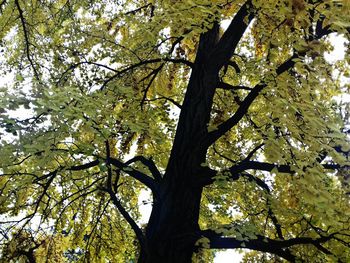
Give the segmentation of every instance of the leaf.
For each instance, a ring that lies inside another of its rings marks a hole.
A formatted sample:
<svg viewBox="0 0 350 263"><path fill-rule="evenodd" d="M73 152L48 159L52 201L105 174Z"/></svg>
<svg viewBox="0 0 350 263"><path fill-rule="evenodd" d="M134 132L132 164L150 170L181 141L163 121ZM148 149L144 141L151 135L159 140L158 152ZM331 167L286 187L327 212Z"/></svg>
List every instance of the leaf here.
<svg viewBox="0 0 350 263"><path fill-rule="evenodd" d="M20 74L17 74L16 76L16 80L20 82L24 81L24 77Z"/></svg>

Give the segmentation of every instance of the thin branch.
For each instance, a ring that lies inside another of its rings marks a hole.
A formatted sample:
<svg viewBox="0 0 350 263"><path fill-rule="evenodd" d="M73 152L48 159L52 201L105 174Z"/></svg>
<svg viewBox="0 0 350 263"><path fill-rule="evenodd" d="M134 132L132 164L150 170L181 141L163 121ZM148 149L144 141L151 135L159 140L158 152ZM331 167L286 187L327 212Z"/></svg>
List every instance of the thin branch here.
<svg viewBox="0 0 350 263"><path fill-rule="evenodd" d="M281 226L277 218L272 210L270 206L270 197L271 191L268 185L261 179L248 173L241 173L240 176L235 176L233 173L233 177L238 179L240 177L244 177L248 179L250 181L254 182L260 187L264 190L265 190L268 195L267 197L268 215L271 219L273 224L274 224L277 234L280 239L284 239L282 232Z"/></svg>
<svg viewBox="0 0 350 263"><path fill-rule="evenodd" d="M159 97L151 99L146 99L145 101L149 102L163 99L170 102L176 106L177 108L181 109L182 107L182 105L173 99L168 97L162 96Z"/></svg>
<svg viewBox="0 0 350 263"><path fill-rule="evenodd" d="M86 248L86 251L88 251L92 240L92 236L96 230L101 221L101 220L105 213L109 205L111 200L109 199L104 206L101 213L100 210L102 209L100 209L102 205L103 199L100 199L100 202L98 208L98 212L95 214L97 214L96 221L93 225L93 226L90 232L87 236L87 240L85 248ZM95 217L96 216L92 217L95 218Z"/></svg>
<svg viewBox="0 0 350 263"><path fill-rule="evenodd" d="M58 85L69 71L72 71L80 66L85 64L90 65L98 66L113 72L116 73L118 73L118 71L110 67L103 64L94 62L87 61L83 61L70 65L61 75L61 76L57 82Z"/></svg>
<svg viewBox="0 0 350 263"><path fill-rule="evenodd" d="M43 202L43 199L45 195L49 196L47 193L48 190L51 184L56 177L58 173L59 170L57 169L43 176L46 178L49 178L45 184L44 185L40 184L43 188L43 191L34 204L36 204L33 212L22 219L27 221L23 224L22 229L31 221L36 214L39 208L41 202ZM36 182L37 180L37 179L33 181Z"/></svg>
<svg viewBox="0 0 350 263"><path fill-rule="evenodd" d="M143 156L137 156L131 159L124 163L127 165L128 165L135 162L139 161L146 166L147 166L149 170L157 181L160 181L162 178L162 176L155 164L151 158L150 159L146 158Z"/></svg>
<svg viewBox="0 0 350 263"><path fill-rule="evenodd" d="M65 212L67 208L68 208L76 201L81 198L86 197L95 192L100 191L100 190L101 189L96 187L89 191L83 193L75 197L66 204L60 212L60 213L58 216L58 218L62 218L62 216ZM68 198L72 197L78 193L87 189L92 185L99 181L104 179L104 177L99 178L101 179L96 180L89 186L84 189L83 189L72 194L66 198L61 200L55 204L52 208L53 208L57 205L64 202L64 200L68 200Z"/></svg>
<svg viewBox="0 0 350 263"><path fill-rule="evenodd" d="M181 63L186 65L190 67L193 67L193 63L187 60L179 58L157 58L155 59L145 60L127 67L119 71L114 75L113 75L106 80L103 84L101 88L102 89L104 89L108 84L108 83L126 73L143 65L151 64L155 63L164 62Z"/></svg>
<svg viewBox="0 0 350 263"><path fill-rule="evenodd" d="M110 157L109 160L110 164L111 164L122 170L124 172L128 174L132 177L134 178L148 187L154 192L152 193L156 193L157 186L154 180L155 179L153 179L147 175L137 170L114 158Z"/></svg>
<svg viewBox="0 0 350 263"><path fill-rule="evenodd" d="M237 124L244 116L247 112L250 106L259 94L266 86L266 84L257 84L240 104L240 106L237 110L234 115L224 122L219 125L216 130L212 131L213 132L208 133L207 137L205 141L206 146L208 147Z"/></svg>
<svg viewBox="0 0 350 263"><path fill-rule="evenodd" d="M5 5L7 1L8 0L3 0L2 2L1 0L0 7L0 11L2 15L3 12L3 8Z"/></svg>
<svg viewBox="0 0 350 263"><path fill-rule="evenodd" d="M152 8L153 4L152 3L148 3L148 4L142 6L136 9L126 12L125 15L129 15L130 14L134 15L138 12L142 11L144 9L148 8L150 5Z"/></svg>
<svg viewBox="0 0 350 263"><path fill-rule="evenodd" d="M232 163L236 163L234 160L222 154L217 150L215 146L213 146L213 148L214 152L222 158Z"/></svg>
<svg viewBox="0 0 350 263"><path fill-rule="evenodd" d="M120 201L117 197L115 192L113 191L112 176L112 172L110 151L110 147L108 141L105 142L106 148L106 164L108 173L107 182L107 187L108 188L104 189L110 196L112 201L124 218L129 224L134 231L139 242L142 250L146 249L145 248L145 239L144 235L142 231L130 215L125 209L122 205Z"/></svg>
<svg viewBox="0 0 350 263"><path fill-rule="evenodd" d="M27 24L23 14L23 11L20 6L18 0L15 0L15 4L18 10L24 35L25 43L26 47L26 55L29 62L34 72L35 77L38 81L40 80L39 75L36 69L33 61L30 55L30 47L29 49L30 44L29 37L27 29Z"/></svg>
<svg viewBox="0 0 350 263"><path fill-rule="evenodd" d="M251 91L252 89L252 88L245 86L234 86L224 82L219 82L218 86L217 88L225 90L247 90Z"/></svg>
<svg viewBox="0 0 350 263"><path fill-rule="evenodd" d="M231 174L233 175L229 178L232 180L237 180L242 177L244 177L248 179L249 181L254 182L260 187L264 190L265 190L268 195L272 194L271 193L271 191L268 185L261 179L248 173L242 173L240 174ZM273 224L274 224L277 234L280 239L284 239L282 232L281 226L277 218L273 212L270 206L270 203L269 196L267 197L268 215L271 219Z"/></svg>
<svg viewBox="0 0 350 263"><path fill-rule="evenodd" d="M112 170L110 160L111 157L110 152L110 148L108 140L105 141L106 149L106 159L107 173L108 171L107 178L107 189L112 191Z"/></svg>
<svg viewBox="0 0 350 263"><path fill-rule="evenodd" d="M152 84L156 78L159 72L160 72L164 65L164 63L162 64L151 73L153 75L146 87L143 91L143 95L140 105L141 103L141 108L142 110L145 101L147 97L147 94Z"/></svg>

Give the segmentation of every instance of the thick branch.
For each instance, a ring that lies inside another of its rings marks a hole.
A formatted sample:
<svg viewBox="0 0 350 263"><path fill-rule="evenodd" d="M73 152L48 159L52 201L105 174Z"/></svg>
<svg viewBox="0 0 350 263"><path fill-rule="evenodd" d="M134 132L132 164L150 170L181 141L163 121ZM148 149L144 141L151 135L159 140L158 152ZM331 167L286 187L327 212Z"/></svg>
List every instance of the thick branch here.
<svg viewBox="0 0 350 263"><path fill-rule="evenodd" d="M228 172L231 174L230 179L236 180L242 176L246 177L250 180L254 181L261 187L266 190L267 185L263 181L256 177L247 176L247 173L243 173L248 170L263 171L270 172L275 169L279 172L282 173L294 174L295 172L290 165L283 165L264 162L252 161L243 161L229 168L226 172ZM201 175L200 179L198 180L199 184L205 185L209 185L215 181L215 176L217 176L218 172L207 167L207 168ZM349 166L343 166L336 164L321 164L324 169L335 170L346 168Z"/></svg>
<svg viewBox="0 0 350 263"><path fill-rule="evenodd" d="M283 173L288 173L292 174L295 173L290 165L282 165L264 162L250 161L245 161L233 166L229 169L231 173L238 173L243 172L243 171L252 169L253 170L266 171L270 172L274 169L277 169L278 172ZM346 167L347 166L343 166L336 164L322 164L323 168L326 169L334 170Z"/></svg>
<svg viewBox="0 0 350 263"><path fill-rule="evenodd" d="M84 164L80 165L72 166L67 169L67 170L74 171L78 171L88 169L96 166L101 162L98 160L94 160L94 161Z"/></svg>
<svg viewBox="0 0 350 263"><path fill-rule="evenodd" d="M315 239L308 237L303 237L293 238L286 240L275 240L259 235L258 234L256 239L245 241L238 240L233 237L223 237L219 234L212 230L202 230L202 235L210 240L210 248L221 249L225 249L246 248L263 252L271 253L279 256L291 262L295 262L296 257L289 252L288 248L297 245L305 245L309 244L314 246L319 249L322 243L324 243L332 239L334 235L333 234ZM320 250L325 253L323 249Z"/></svg>
<svg viewBox="0 0 350 263"><path fill-rule="evenodd" d="M225 90L252 90L252 88L245 86L234 86L224 82L219 82L219 84L217 88Z"/></svg>
<svg viewBox="0 0 350 263"><path fill-rule="evenodd" d="M264 162L250 161L245 161L233 166L228 170L233 174L240 173L247 170L255 170L266 171L270 172L274 169L277 169L278 172L285 173L294 173L289 165L279 165L271 163Z"/></svg>
<svg viewBox="0 0 350 263"><path fill-rule="evenodd" d="M231 22L231 23L219 41L215 48L211 54L210 59L210 65L218 71L221 67L229 63L230 59L234 53L237 46L248 26L254 17L253 12L250 12L251 0L249 0L244 3Z"/></svg>
<svg viewBox="0 0 350 263"><path fill-rule="evenodd" d="M228 63L228 65L233 67L235 69L236 73L241 73L241 70L238 65L235 61L230 60Z"/></svg>
<svg viewBox="0 0 350 263"><path fill-rule="evenodd" d="M222 136L237 124L244 117L248 110L251 105L260 93L267 85L263 81L256 85L245 98L240 104L239 107L233 116L232 116L224 122L219 125L216 130L209 133L205 142L206 146L208 147ZM293 67L295 63L294 59L299 56L295 54L287 60L279 66L278 66L276 70L276 74L279 75L285 72ZM306 54L301 54L304 55Z"/></svg>
<svg viewBox="0 0 350 263"><path fill-rule="evenodd" d="M257 239L245 241L238 240L233 237L223 237L219 234L218 234L211 230L206 230L202 232L202 235L210 240L210 249L228 249L245 248L263 252L271 253L279 256L291 262L295 262L296 258L286 248L289 246L283 246L280 242L284 241L277 241L267 238L260 236L257 237Z"/></svg>
<svg viewBox="0 0 350 263"><path fill-rule="evenodd" d="M145 157L141 156L136 157L124 163L116 159L109 156L107 159L109 160L109 163L124 171L126 173L132 177L136 179L154 191L156 187L155 181L147 175L135 169L128 166L130 164L137 161L140 161L149 168L150 171L156 180L161 180L161 175L157 168L152 160L146 159ZM72 166L66 169L69 171L79 171L91 168L96 166L101 163L98 159L88 163L80 165ZM37 182L50 176L50 174L44 176L39 178Z"/></svg>
<svg viewBox="0 0 350 263"><path fill-rule="evenodd" d="M257 84L251 91L241 103L239 108L237 110L234 115L224 122L219 125L216 130L213 131L209 133L206 140L205 141L206 146L208 147L237 124L244 116L247 112L250 106L262 90L267 85L265 84Z"/></svg>
<svg viewBox="0 0 350 263"><path fill-rule="evenodd" d="M256 152L264 146L264 143L262 143L253 148L253 150L249 152L249 154L245 157L244 161L249 161L253 156Z"/></svg>

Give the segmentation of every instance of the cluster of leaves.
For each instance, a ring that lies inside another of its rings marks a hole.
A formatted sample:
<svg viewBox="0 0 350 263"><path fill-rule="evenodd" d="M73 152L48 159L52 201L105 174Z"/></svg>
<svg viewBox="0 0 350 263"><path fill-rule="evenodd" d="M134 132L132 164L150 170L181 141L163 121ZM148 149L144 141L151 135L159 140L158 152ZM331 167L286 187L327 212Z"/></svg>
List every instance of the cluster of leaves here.
<svg viewBox="0 0 350 263"><path fill-rule="evenodd" d="M5 55L0 64L1 73L13 81L0 89L0 134L1 138L0 199L0 237L4 262L29 259L28 252L40 263L45 257L54 262L87 260L91 262L122 262L138 257L138 247L130 218L140 219L138 194L146 186L152 188L152 182L161 179L168 163L180 111L201 35L211 29L216 22L231 20L247 1L205 0L121 1L35 1L5 0L0 2L0 43ZM279 240L303 238L314 241L285 246L298 258L320 261L336 259L345 262L350 259L349 158L349 106L340 101L349 90L349 49L345 48L344 61L326 61L325 54L333 49L331 39L335 32L349 42L349 1L314 1L294 0L272 1L252 0L249 4L250 10L243 20L249 26L229 62L220 71L220 82L215 93L207 132L220 132L226 120L236 116L249 96L258 88L262 90L237 124L225 132L208 150L204 167L216 171L214 180L204 188L199 222L202 229L211 229L218 235L235 238L242 247L249 247L250 240ZM259 262L264 258L273 261L275 257L252 251L245 256L245 262ZM194 260L207 262L213 258L212 253L200 251ZM205 233L196 245L209 248L212 235ZM138 156L127 160L130 154Z"/></svg>

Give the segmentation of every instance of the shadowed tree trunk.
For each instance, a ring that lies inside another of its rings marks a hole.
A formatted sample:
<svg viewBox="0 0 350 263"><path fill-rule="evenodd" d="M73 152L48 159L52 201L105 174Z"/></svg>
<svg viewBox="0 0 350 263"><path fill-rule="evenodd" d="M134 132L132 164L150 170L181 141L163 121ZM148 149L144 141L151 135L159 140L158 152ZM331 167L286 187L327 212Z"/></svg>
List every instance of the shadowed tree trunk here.
<svg viewBox="0 0 350 263"><path fill-rule="evenodd" d="M159 198L155 199L153 208L146 232L147 255L141 255L139 262L169 262L186 263L191 261L195 243L198 238L199 228L198 224L202 187L196 182L200 175L202 169L201 164L205 162L207 148L202 145L208 133L207 129L215 89L218 83L218 73L208 67L207 61L208 55L217 42L219 31L219 24L214 24L213 28L201 36L196 59L190 79L182 108L175 138L171 154L164 178L159 191Z"/></svg>

